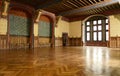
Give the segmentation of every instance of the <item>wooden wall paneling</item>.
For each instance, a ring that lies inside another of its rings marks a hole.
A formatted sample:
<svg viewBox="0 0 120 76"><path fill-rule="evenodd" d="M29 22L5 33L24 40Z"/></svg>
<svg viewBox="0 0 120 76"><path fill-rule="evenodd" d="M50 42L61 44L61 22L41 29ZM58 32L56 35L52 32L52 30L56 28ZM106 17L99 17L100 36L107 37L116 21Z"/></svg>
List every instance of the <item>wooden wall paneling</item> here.
<svg viewBox="0 0 120 76"><path fill-rule="evenodd" d="M73 38L69 38L69 45L72 46L82 46L82 42L81 38L77 37L71 37Z"/></svg>
<svg viewBox="0 0 120 76"><path fill-rule="evenodd" d="M117 36L117 48L120 48L120 37Z"/></svg>
<svg viewBox="0 0 120 76"><path fill-rule="evenodd" d="M73 38L69 38L68 43L67 45L70 46L82 46L82 42L81 38L75 37L71 37ZM55 39L56 46L62 46L62 38L59 38L59 37Z"/></svg>
<svg viewBox="0 0 120 76"><path fill-rule="evenodd" d="M55 40L55 46L62 46L62 37L56 37Z"/></svg>
<svg viewBox="0 0 120 76"><path fill-rule="evenodd" d="M52 39L48 37L38 37L38 43L39 47L50 47L51 43L50 40Z"/></svg>
<svg viewBox="0 0 120 76"><path fill-rule="evenodd" d="M116 36L117 37L110 37L110 47L113 48L120 48L120 37Z"/></svg>
<svg viewBox="0 0 120 76"><path fill-rule="evenodd" d="M38 36L35 36L34 39L34 48L40 47L39 46Z"/></svg>
<svg viewBox="0 0 120 76"><path fill-rule="evenodd" d="M119 40L119 41L118 45L120 49L120 36L118 40Z"/></svg>
<svg viewBox="0 0 120 76"><path fill-rule="evenodd" d="M29 48L29 38L28 38L24 36L10 36L10 49L18 49L25 48L23 49Z"/></svg>
<svg viewBox="0 0 120 76"><path fill-rule="evenodd" d="M7 36L1 35L0 36L0 49L7 49Z"/></svg>

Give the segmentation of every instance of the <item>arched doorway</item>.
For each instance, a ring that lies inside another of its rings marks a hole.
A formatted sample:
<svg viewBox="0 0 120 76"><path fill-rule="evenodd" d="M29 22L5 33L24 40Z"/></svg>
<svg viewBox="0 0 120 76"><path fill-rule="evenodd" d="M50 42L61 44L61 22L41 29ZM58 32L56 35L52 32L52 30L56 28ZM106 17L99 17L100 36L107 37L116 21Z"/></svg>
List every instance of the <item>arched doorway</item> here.
<svg viewBox="0 0 120 76"><path fill-rule="evenodd" d="M83 31L83 41L84 45L89 46L108 46L109 36L109 21L107 17L100 15L97 15L89 17L84 20Z"/></svg>

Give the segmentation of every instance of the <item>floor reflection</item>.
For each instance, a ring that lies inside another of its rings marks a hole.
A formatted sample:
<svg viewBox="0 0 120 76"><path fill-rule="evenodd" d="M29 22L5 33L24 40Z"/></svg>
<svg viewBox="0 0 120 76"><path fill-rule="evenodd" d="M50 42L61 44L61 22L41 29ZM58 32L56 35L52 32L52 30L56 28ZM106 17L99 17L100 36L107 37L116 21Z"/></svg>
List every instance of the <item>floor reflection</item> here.
<svg viewBox="0 0 120 76"><path fill-rule="evenodd" d="M86 47L58 47L51 49L53 48L40 48L32 50L27 49L25 50L1 50L0 53L0 76L120 76L120 49L114 49L103 47L90 47L84 46Z"/></svg>
<svg viewBox="0 0 120 76"><path fill-rule="evenodd" d="M86 54L86 69L89 73L90 72L95 74L92 76L98 76L98 75L102 76L100 75L105 76L113 76L111 73L113 69L113 67L114 67L115 70L116 68L113 66L111 65L110 61L114 62L115 64L112 65L116 65L117 63L117 69L118 67L119 65L120 67L120 60L116 60L116 61L115 63L111 57L110 59L110 55L112 54L108 53L111 51L107 48L95 47L87 47L85 51L87 52L85 52ZM120 54L118 55L120 58ZM120 69L119 67L119 71L120 73ZM117 76L119 75L114 75ZM120 50L118 51L120 52Z"/></svg>

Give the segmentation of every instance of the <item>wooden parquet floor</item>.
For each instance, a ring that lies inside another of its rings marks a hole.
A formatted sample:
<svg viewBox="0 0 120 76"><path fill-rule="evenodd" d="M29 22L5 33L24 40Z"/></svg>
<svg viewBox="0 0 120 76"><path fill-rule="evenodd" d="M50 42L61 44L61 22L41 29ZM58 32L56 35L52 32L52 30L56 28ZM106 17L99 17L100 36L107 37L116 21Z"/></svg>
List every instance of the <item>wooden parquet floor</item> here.
<svg viewBox="0 0 120 76"><path fill-rule="evenodd" d="M0 76L120 76L120 48L114 48L114 49L103 47L58 47L54 48L39 48L31 50L27 49L17 50L0 50Z"/></svg>

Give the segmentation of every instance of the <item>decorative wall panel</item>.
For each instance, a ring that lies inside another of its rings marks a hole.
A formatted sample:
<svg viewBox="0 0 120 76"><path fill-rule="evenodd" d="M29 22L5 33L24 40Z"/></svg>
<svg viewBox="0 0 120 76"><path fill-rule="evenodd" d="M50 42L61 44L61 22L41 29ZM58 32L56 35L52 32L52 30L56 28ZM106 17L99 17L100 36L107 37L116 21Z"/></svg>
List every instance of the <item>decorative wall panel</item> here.
<svg viewBox="0 0 120 76"><path fill-rule="evenodd" d="M51 26L50 22L40 21L38 27L38 35L44 37L51 37Z"/></svg>
<svg viewBox="0 0 120 76"><path fill-rule="evenodd" d="M55 46L62 46L62 37L56 37L55 40Z"/></svg>
<svg viewBox="0 0 120 76"><path fill-rule="evenodd" d="M120 48L120 37L110 37L110 47L113 48Z"/></svg>
<svg viewBox="0 0 120 76"><path fill-rule="evenodd" d="M73 38L69 38L69 45L72 46L82 46L82 42L81 38L75 37L71 37Z"/></svg>
<svg viewBox="0 0 120 76"><path fill-rule="evenodd" d="M81 38L76 37L73 37L69 38L67 45L68 46L82 46L82 43ZM63 45L62 38L60 37L56 37L55 40L55 46L63 46L62 43Z"/></svg>
<svg viewBox="0 0 120 76"><path fill-rule="evenodd" d="M29 48L29 38L24 36L11 36L10 39L10 49L16 49L25 48Z"/></svg>
<svg viewBox="0 0 120 76"><path fill-rule="evenodd" d="M50 47L51 44L50 39L50 38L45 37L47 38L43 37L35 37L34 40L34 47Z"/></svg>
<svg viewBox="0 0 120 76"><path fill-rule="evenodd" d="M0 35L0 49L7 49L7 36L3 35Z"/></svg>
<svg viewBox="0 0 120 76"><path fill-rule="evenodd" d="M23 17L12 15L9 16L10 26L10 35L16 35L29 36L30 34L30 30L31 20Z"/></svg>

